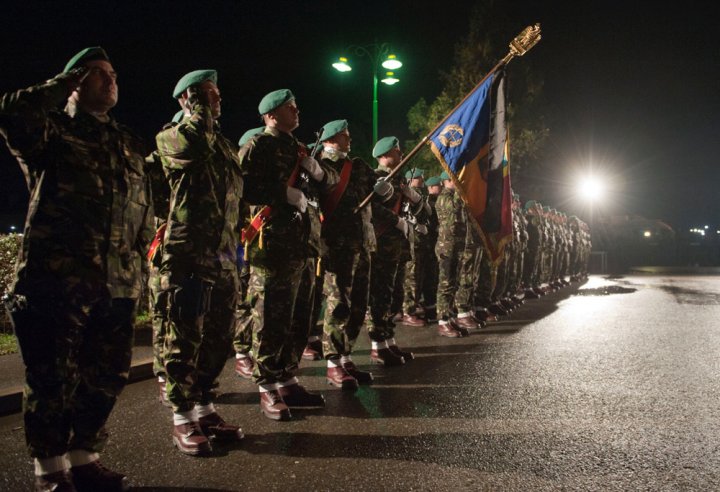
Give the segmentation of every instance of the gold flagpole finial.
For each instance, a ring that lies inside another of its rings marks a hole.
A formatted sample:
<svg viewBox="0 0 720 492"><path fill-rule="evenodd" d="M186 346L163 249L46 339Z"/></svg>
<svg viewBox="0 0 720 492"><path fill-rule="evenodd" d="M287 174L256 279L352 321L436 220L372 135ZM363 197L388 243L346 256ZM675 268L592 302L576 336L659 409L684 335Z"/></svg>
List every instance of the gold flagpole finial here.
<svg viewBox="0 0 720 492"><path fill-rule="evenodd" d="M538 43L541 39L541 33L540 24L539 23L527 27L510 42L509 46L510 50L506 56L501 60L500 65L505 65L513 58L516 56L522 56Z"/></svg>
<svg viewBox="0 0 720 492"><path fill-rule="evenodd" d="M533 47L541 40L541 31L540 24L538 23L534 25L526 27L522 32L513 39L509 45L511 52L514 56L522 56Z"/></svg>

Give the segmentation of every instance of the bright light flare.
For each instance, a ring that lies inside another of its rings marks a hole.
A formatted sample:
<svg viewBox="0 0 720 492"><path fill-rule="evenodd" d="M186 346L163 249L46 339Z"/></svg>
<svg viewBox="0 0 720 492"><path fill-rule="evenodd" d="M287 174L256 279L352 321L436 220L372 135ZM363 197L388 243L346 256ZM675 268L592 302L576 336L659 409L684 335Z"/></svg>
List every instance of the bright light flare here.
<svg viewBox="0 0 720 492"><path fill-rule="evenodd" d="M587 201L594 202L601 200L605 193L605 184L595 176L588 176L580 180L578 187L578 194Z"/></svg>
<svg viewBox="0 0 720 492"><path fill-rule="evenodd" d="M395 77L393 72L386 72L386 78L382 79L381 82L387 85L393 85L399 82L400 81L399 79Z"/></svg>
<svg viewBox="0 0 720 492"><path fill-rule="evenodd" d="M402 67L401 61L397 59L396 55L390 54L385 61L382 62L382 67L388 70L396 70Z"/></svg>
<svg viewBox="0 0 720 492"><path fill-rule="evenodd" d="M337 62L332 64L333 68L341 72L345 72L353 70L352 69L348 62L348 59L345 57L340 57Z"/></svg>

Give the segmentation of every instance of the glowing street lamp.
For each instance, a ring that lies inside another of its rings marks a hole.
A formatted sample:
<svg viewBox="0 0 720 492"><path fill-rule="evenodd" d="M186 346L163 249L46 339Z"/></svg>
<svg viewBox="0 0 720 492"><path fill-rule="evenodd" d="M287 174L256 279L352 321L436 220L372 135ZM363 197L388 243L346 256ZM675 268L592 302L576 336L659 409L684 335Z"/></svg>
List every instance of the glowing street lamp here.
<svg viewBox="0 0 720 492"><path fill-rule="evenodd" d="M582 179L579 184L578 191L581 197L590 202L595 202L601 200L605 193L605 186L602 181L593 176L589 176Z"/></svg>
<svg viewBox="0 0 720 492"><path fill-rule="evenodd" d="M389 54L386 60L382 62L382 67L388 70L394 70L398 69L402 67L402 63L397 58L395 54Z"/></svg>
<svg viewBox="0 0 720 492"><path fill-rule="evenodd" d="M351 66L348 63L348 59L344 57L339 57L338 62L332 64L333 68L341 72L347 72L352 70Z"/></svg>
<svg viewBox="0 0 720 492"><path fill-rule="evenodd" d="M387 85L393 85L399 82L400 80L394 77L394 72L392 72L388 71L387 73L386 71L386 78L382 79L381 82Z"/></svg>
<svg viewBox="0 0 720 492"><path fill-rule="evenodd" d="M393 71L402 67L402 62L397 58L395 54L391 54L387 43L362 46L354 45L349 47L348 51L354 52L358 56L365 56L372 61L373 85L372 124L372 142L374 146L378 139L378 73L381 67L388 70L381 82L387 85L393 85L401 81L395 75ZM347 57L342 56L331 66L340 72L348 72L353 70Z"/></svg>

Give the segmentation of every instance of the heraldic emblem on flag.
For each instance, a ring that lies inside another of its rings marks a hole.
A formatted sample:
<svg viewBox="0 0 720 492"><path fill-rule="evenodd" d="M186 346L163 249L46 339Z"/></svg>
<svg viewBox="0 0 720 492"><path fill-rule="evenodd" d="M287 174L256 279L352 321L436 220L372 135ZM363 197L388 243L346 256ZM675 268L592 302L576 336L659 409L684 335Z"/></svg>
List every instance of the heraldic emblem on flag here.
<svg viewBox="0 0 720 492"><path fill-rule="evenodd" d="M508 135L505 114L505 72L501 69L490 74L445 120L429 138L432 151L456 184L456 188L467 206L469 215L473 217L472 223L479 231L493 264L497 264L502 257L504 245L512 239L512 203L509 168L507 157L507 145Z"/></svg>

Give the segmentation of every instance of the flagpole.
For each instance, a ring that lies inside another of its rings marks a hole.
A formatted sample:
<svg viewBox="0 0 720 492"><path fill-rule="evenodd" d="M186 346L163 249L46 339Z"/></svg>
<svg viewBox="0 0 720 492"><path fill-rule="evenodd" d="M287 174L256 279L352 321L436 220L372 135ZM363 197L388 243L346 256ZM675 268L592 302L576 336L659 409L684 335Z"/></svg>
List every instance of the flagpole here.
<svg viewBox="0 0 720 492"><path fill-rule="evenodd" d="M384 179L389 180L409 161L417 154L426 143L431 135L474 93L476 89L482 85L491 75L501 67L505 65L516 56L522 56L534 46L541 38L540 24L538 23L533 26L528 26L509 43L510 50L483 78L430 132L416 145ZM372 198L373 193L370 193L353 211L357 212L366 206Z"/></svg>

